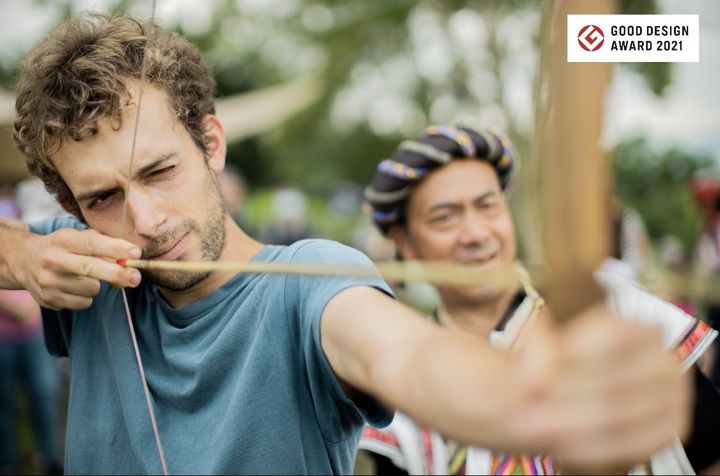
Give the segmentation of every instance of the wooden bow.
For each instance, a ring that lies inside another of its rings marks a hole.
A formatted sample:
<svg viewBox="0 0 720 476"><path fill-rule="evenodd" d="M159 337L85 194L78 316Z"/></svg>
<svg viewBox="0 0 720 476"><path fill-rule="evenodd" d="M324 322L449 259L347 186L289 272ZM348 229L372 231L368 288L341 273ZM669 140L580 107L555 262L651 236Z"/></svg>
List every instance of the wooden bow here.
<svg viewBox="0 0 720 476"><path fill-rule="evenodd" d="M563 321L583 310L604 300L604 293L593 278L593 274L611 252L610 175L608 163L600 149L604 96L610 77L611 63L569 63L566 56L567 14L608 14L614 11L614 0L599 0L591 2L580 0L559 0L547 2L542 23L543 29L540 63L536 93L535 163L528 169L539 177L544 262L550 271L543 292L556 319Z"/></svg>

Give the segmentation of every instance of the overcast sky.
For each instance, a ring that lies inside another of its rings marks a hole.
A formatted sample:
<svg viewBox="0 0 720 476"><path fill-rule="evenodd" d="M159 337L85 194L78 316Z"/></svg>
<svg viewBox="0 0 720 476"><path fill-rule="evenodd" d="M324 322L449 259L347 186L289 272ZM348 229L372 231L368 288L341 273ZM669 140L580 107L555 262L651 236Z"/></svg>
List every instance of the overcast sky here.
<svg viewBox="0 0 720 476"><path fill-rule="evenodd" d="M606 116L606 143L613 144L622 138L637 135L647 135L657 142L658 146L677 145L712 151L720 163L720 28L720 0L660 0L663 13L689 14L698 12L700 23L700 63L676 63L674 73L674 81L665 95L658 99L644 86L640 77L624 69L616 68L615 75L608 99L608 108Z"/></svg>

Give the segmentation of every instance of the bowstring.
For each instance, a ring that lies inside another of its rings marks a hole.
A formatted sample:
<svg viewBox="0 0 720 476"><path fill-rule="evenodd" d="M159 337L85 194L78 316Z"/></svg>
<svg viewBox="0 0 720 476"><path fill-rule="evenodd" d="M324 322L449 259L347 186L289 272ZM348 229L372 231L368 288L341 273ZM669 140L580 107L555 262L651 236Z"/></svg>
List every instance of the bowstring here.
<svg viewBox="0 0 720 476"><path fill-rule="evenodd" d="M167 476L169 472L153 406L149 388L147 382L129 305L127 295L124 288L120 289L129 330L134 354L139 372L145 400L154 438L162 469L163 475ZM128 201L131 186L134 160L140 117L143 94L146 78L148 58L148 46L150 39L147 31L145 33L145 49L143 57L137 102L136 114L131 147L127 178L127 184L123 203L119 237L124 239L127 231ZM152 5L150 21L154 22L156 13L156 0L152 0Z"/></svg>

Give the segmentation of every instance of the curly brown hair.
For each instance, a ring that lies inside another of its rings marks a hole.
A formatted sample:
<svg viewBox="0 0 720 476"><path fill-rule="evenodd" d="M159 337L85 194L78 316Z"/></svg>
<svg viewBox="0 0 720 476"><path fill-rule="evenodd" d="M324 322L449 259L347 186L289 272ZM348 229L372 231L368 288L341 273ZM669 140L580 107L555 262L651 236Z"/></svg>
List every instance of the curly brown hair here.
<svg viewBox="0 0 720 476"><path fill-rule="evenodd" d="M214 113L215 82L209 69L196 47L176 33L164 31L154 22L141 22L129 16L111 16L95 13L87 13L68 20L30 51L23 63L17 84L16 117L12 136L25 158L29 171L42 179L47 189L67 208L82 219L79 207L71 192L54 167L52 157L66 140L81 140L97 132L99 118L109 118L120 128L123 108L129 95L128 82L139 81L145 64L145 82L167 93L171 107L198 147L205 152L202 124L203 116Z"/></svg>

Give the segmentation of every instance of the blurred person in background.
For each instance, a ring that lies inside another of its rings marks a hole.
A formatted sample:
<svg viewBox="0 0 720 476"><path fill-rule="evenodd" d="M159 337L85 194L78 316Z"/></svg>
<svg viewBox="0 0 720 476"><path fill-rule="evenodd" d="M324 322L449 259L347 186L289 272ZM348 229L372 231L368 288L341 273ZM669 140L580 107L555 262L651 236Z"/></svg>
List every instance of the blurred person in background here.
<svg viewBox="0 0 720 476"><path fill-rule="evenodd" d="M689 265L682 242L678 237L671 235L662 236L657 245L657 256L659 267L655 262L653 245L648 234L644 220L638 211L633 208L624 206L619 200L615 200L613 207L613 217L612 256L607 258L602 266L602 271L619 275L636 282L650 281L655 284L653 291L655 295L671 303L686 313L692 315L698 314L693 302L687 293L672 284L672 279L668 282L667 278L683 272L687 275ZM703 356L699 364L711 353L712 345Z"/></svg>
<svg viewBox="0 0 720 476"><path fill-rule="evenodd" d="M0 442L0 474L16 474L23 469L19 460L17 431L20 387L27 398L27 412L29 416L40 469L44 474L62 474L63 470L59 444L60 378L55 361L46 350L43 340L42 324L40 307L26 290L0 290ZM0 217L20 218L20 210L9 185L2 185L0 189Z"/></svg>
<svg viewBox="0 0 720 476"><path fill-rule="evenodd" d="M245 203L247 195L247 184L245 179L240 170L231 165L227 165L218 176L218 181L223 200L230 215L238 225L252 236L254 233L249 227L245 214Z"/></svg>
<svg viewBox="0 0 720 476"><path fill-rule="evenodd" d="M695 254L695 264L697 273L703 278L710 279L718 279L720 275L720 179L712 176L698 176L690 184L692 194L695 202L702 212L703 221L696 245ZM707 371L713 384L720 390L720 342L715 342L711 353L708 357L706 364ZM701 305L705 308L705 312L708 322L714 327L720 326L720 298L713 298L709 295Z"/></svg>
<svg viewBox="0 0 720 476"><path fill-rule="evenodd" d="M516 266L520 279L520 286L503 287L493 284L473 287L452 285L437 286L441 304L430 318L439 326L462 331L488 340L497 347L509 349L550 317L550 312L517 259L515 232L506 195L514 160L510 143L500 132L466 125L458 126L439 125L428 127L418 140L404 141L390 158L380 162L365 195L371 217L382 233L394 240L401 259L453 261L489 271L502 266ZM552 455L521 455L460 444L398 412L392 424L384 430L366 427L360 445L362 458L371 458L379 474L397 473L422 474L555 474L563 464ZM646 292L621 273L613 272L596 273L596 279L607 291L608 306L622 319L635 321L661 329L667 350L677 353L682 370L690 368L718 335L716 331L673 306ZM698 397L695 409L694 432L684 449L679 442L654 457L650 464L653 472L692 474L693 469L706 469L720 457L720 396L698 370L693 369Z"/></svg>
<svg viewBox="0 0 720 476"><path fill-rule="evenodd" d="M27 223L31 223L57 217L69 216L57 201L46 189L42 181L37 177L30 177L21 181L16 187L16 191L17 205L20 212L21 220Z"/></svg>
<svg viewBox="0 0 720 476"><path fill-rule="evenodd" d="M293 186L282 186L273 191L271 201L271 220L263 234L263 241L269 244L282 245L290 245L300 240L315 237L316 232L308 220L308 201L305 193Z"/></svg>
<svg viewBox="0 0 720 476"><path fill-rule="evenodd" d="M619 199L612 199L612 206L612 255L606 259L602 266L604 271L617 273L631 280L639 280L642 274L652 272L654 265L652 253L652 244L649 237L644 220L636 209L623 205Z"/></svg>
<svg viewBox="0 0 720 476"><path fill-rule="evenodd" d="M683 276L683 282L687 284L691 278L692 265L691 260L687 255L682 240L677 236L668 234L664 236L658 241L657 250L659 265L663 273L667 273L669 277L678 276ZM692 295L685 289L669 284L664 289L657 293L662 298L670 302L687 313L693 315L700 315L700 311L697 307ZM699 363L702 368L702 363L712 354L712 350L717 344L717 339L704 355ZM716 327L718 323L711 323L711 327ZM709 376L710 372L704 372Z"/></svg>

